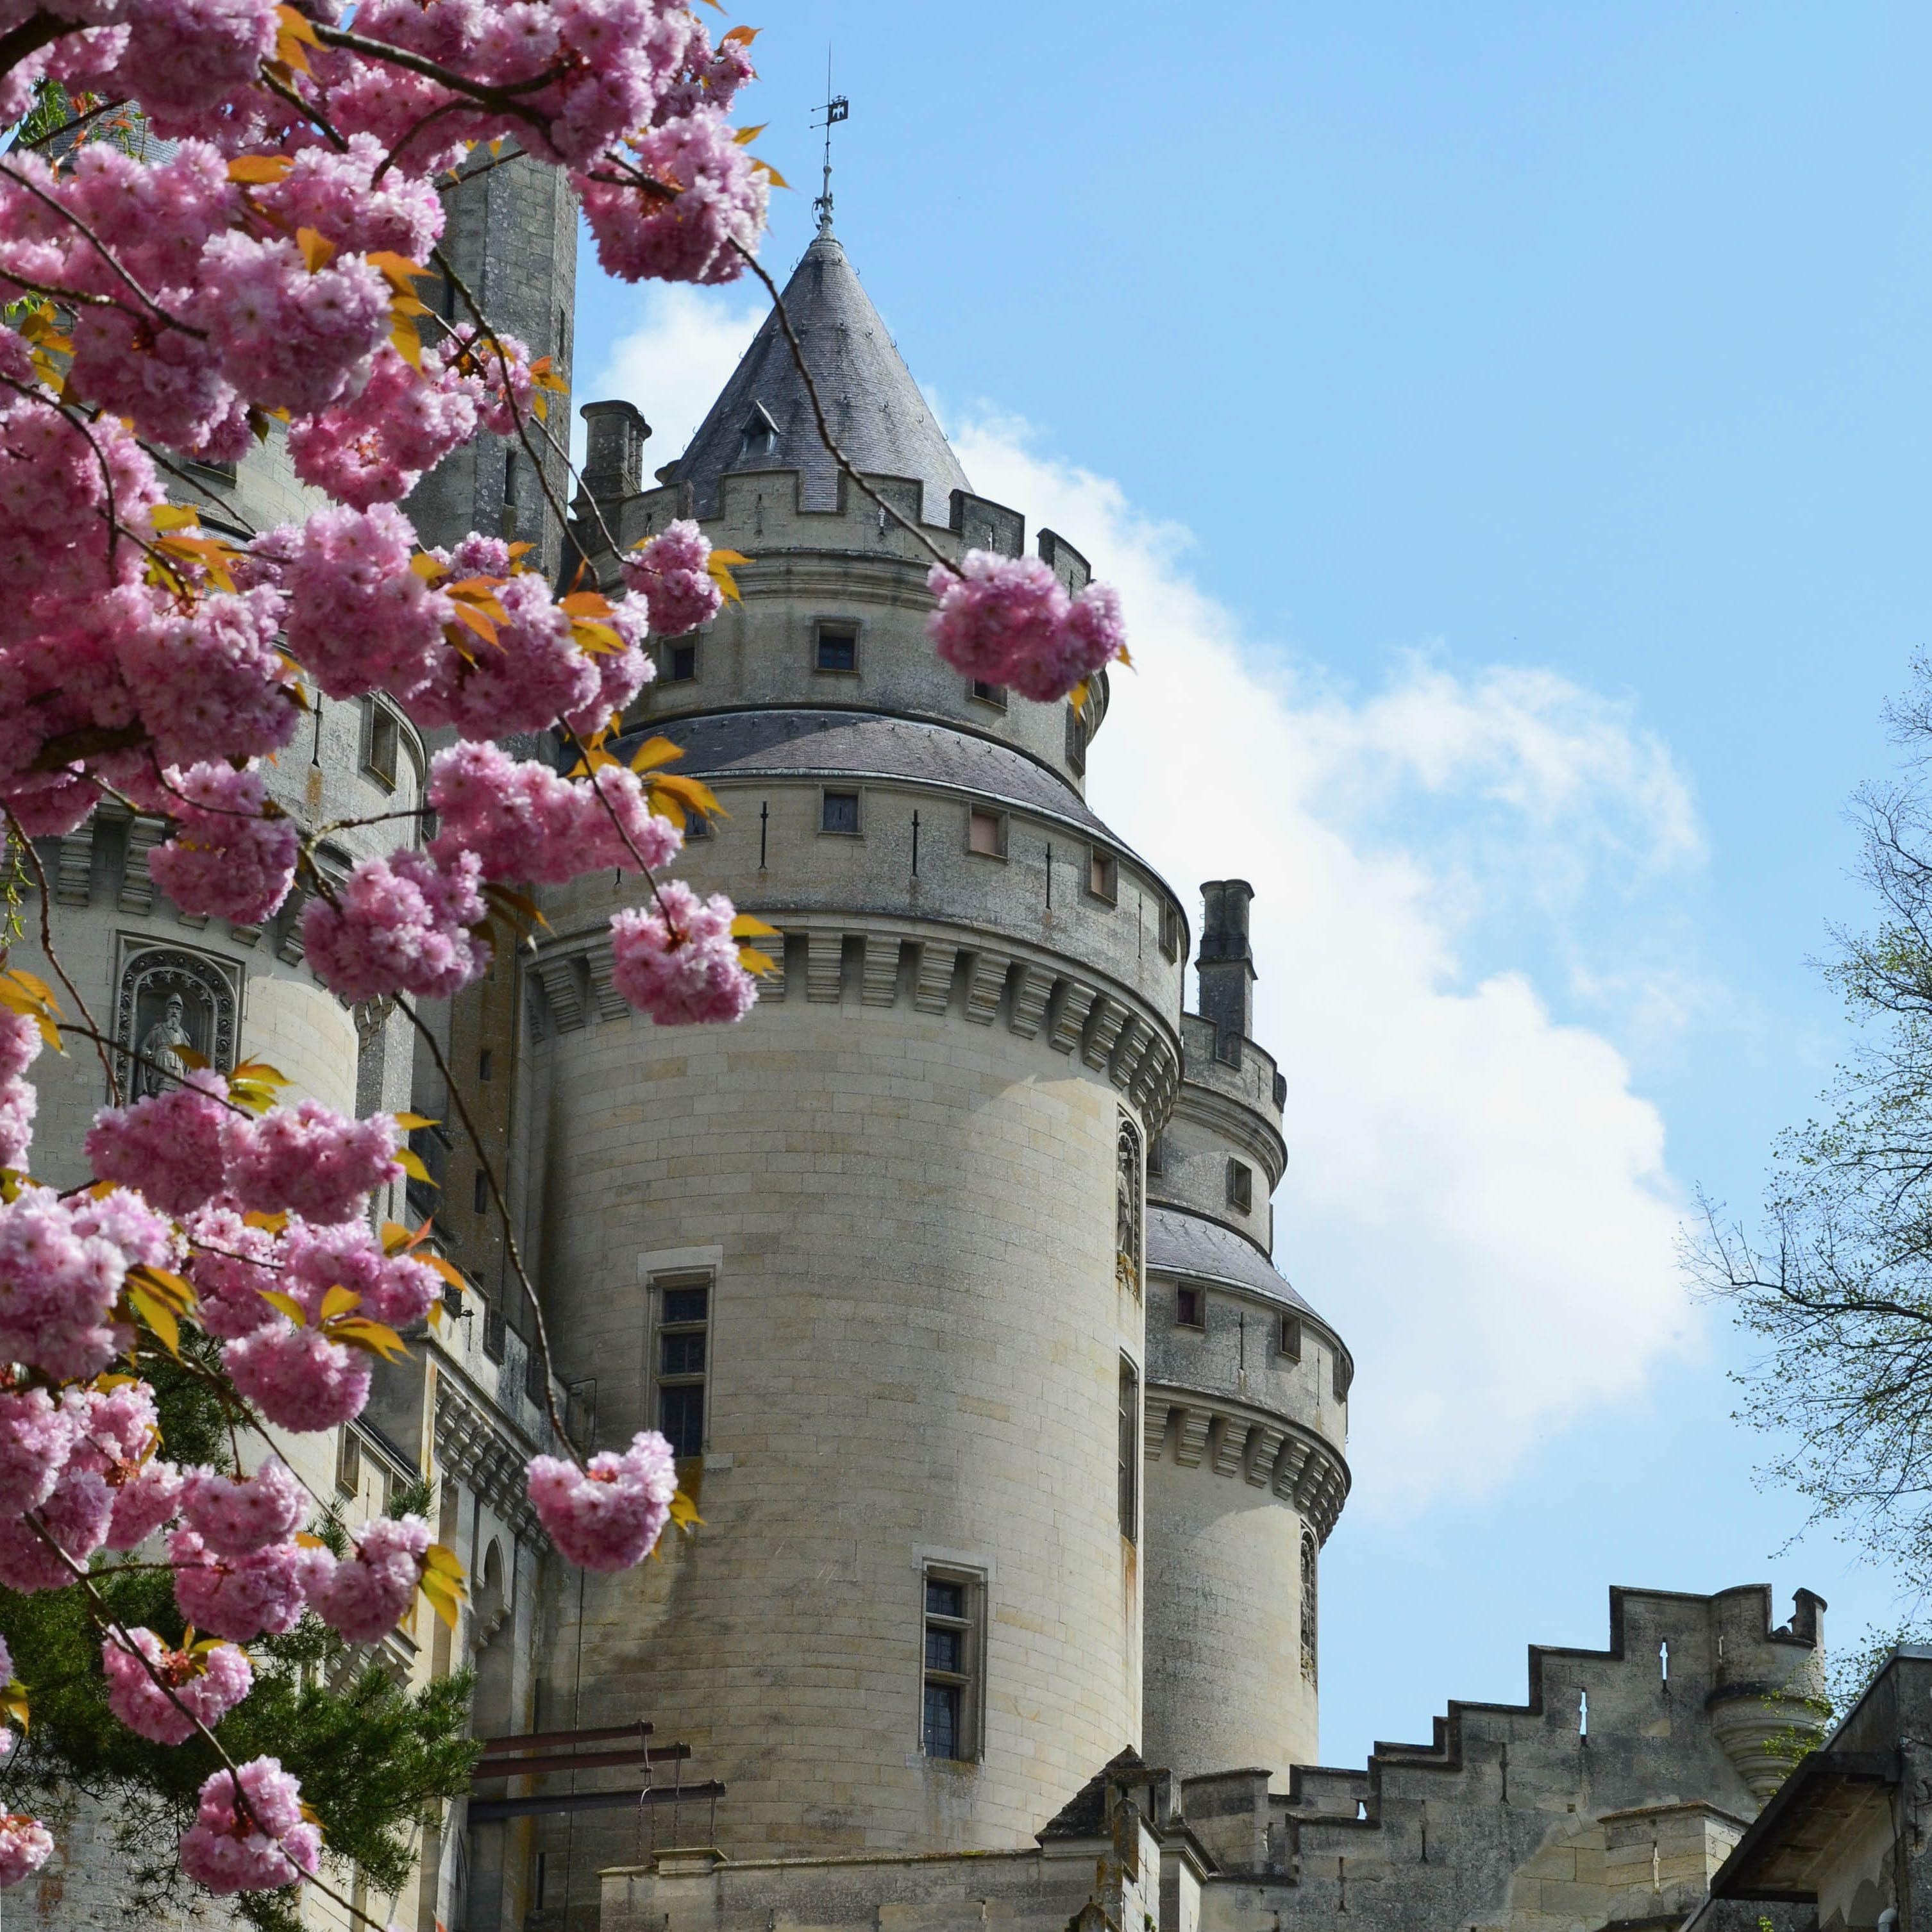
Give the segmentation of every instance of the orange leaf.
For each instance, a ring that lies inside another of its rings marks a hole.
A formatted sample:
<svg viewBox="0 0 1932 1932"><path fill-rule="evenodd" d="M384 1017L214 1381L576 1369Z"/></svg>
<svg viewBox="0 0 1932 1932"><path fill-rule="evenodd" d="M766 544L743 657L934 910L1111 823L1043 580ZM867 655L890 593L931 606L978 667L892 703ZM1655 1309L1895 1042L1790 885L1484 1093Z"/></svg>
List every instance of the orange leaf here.
<svg viewBox="0 0 1932 1932"><path fill-rule="evenodd" d="M305 262L312 274L328 264L337 251L334 244L314 228L302 227L298 230L296 238Z"/></svg>

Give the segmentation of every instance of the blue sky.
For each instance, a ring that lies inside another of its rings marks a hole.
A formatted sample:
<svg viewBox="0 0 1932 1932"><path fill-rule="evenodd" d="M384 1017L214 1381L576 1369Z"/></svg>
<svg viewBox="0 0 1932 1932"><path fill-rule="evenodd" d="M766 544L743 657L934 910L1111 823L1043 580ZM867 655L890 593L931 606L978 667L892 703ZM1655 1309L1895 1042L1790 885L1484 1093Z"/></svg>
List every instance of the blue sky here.
<svg viewBox="0 0 1932 1932"><path fill-rule="evenodd" d="M1601 1643L1610 1582L1701 1590L1762 1579L1826 1595L1835 1643L1892 1613L1891 1582L1818 1536L1787 1550L1803 1510L1750 1479L1764 1444L1730 1420L1737 1345L1719 1313L1688 1303L1670 1257L1674 1228L1697 1187L1748 1207L1776 1130L1805 1115L1847 1039L1838 1005L1805 962L1860 912L1844 798L1891 760L1879 712L1928 639L1928 472L1932 458L1932 170L1922 102L1932 16L1906 6L1273 6L1214 15L1113 0L964 33L956 9L800 0L758 23L763 80L742 106L798 194L778 196L766 258L781 276L808 238L826 40L853 118L837 134L839 232L980 488L1060 527L1121 581L1139 663L1094 750L1094 798L1180 885L1241 868L1260 888L1261 1030L1294 1082L1276 1259L1357 1347L1356 1493L1324 1559L1323 1756L1357 1761L1374 1738L1422 1738L1447 1697L1520 1697L1526 1642ZM758 313L748 293L621 290L586 260L576 362L580 396L626 393L661 427L652 465L674 456Z"/></svg>

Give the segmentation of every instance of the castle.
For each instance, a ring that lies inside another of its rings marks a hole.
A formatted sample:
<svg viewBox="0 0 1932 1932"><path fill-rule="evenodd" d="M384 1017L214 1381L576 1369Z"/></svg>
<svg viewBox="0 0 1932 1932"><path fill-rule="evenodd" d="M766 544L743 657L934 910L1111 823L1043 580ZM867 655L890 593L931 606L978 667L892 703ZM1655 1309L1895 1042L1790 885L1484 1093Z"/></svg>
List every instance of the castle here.
<svg viewBox="0 0 1932 1932"><path fill-rule="evenodd" d="M428 478L409 506L427 542L476 528L525 538L547 572L614 582L617 553L681 514L743 554L742 598L700 634L665 644L621 748L662 734L724 808L692 827L680 874L779 928L782 964L741 1026L659 1030L613 992L607 921L635 887L600 874L543 894L546 928L447 1011L441 1041L500 1168L552 1346L555 1400L586 1449L659 1427L674 1439L704 1522L634 1573L587 1576L554 1558L522 1496L523 1462L550 1442L532 1329L472 1150L440 1128L415 1136L436 1184L387 1204L436 1228L471 1287L338 1439L302 1438L286 1452L356 1520L424 1473L473 1593L454 1635L422 1613L383 1646L405 1682L476 1668L475 1795L425 1825L415 1892L358 1906L427 1932L776 1932L782 1926L1220 1932L1678 1925L1780 1782L1790 1736L1815 1728L1822 1652L1816 1598L1775 1628L1767 1592L1612 1592L1605 1651L1532 1650L1523 1706L1451 1705L1427 1744L1379 1745L1364 1770L1317 1765L1320 1555L1347 1502L1350 1348L1270 1259L1288 1084L1252 1031L1247 885L1207 884L1201 915L1087 808L1083 783L1110 701L1040 707L952 673L924 637L926 560L830 460L776 318L766 321L686 451L646 479L646 422L627 403L591 402L583 479L486 436ZM130 1045L172 1024L218 1065L260 1055L332 1106L449 1114L436 1065L381 1002L346 1011L305 971L292 905L262 930L184 918L148 875L160 823L105 812L44 850L69 970ZM974 493L827 218L784 296L837 438L874 487L944 550L1034 550L1074 590L1089 572L1074 542ZM454 191L448 247L496 322L569 370L575 218L560 176L510 159ZM312 734L276 767L278 796L309 822L374 817L418 802L427 748L404 712L377 700L317 704ZM36 1908L50 1924L110 1922L111 1840L77 1803ZM303 509L277 436L236 473L199 471L206 524L245 533ZM78 1054L48 1073L36 1164L67 1183L102 1082ZM339 834L332 863L394 836L381 824Z"/></svg>

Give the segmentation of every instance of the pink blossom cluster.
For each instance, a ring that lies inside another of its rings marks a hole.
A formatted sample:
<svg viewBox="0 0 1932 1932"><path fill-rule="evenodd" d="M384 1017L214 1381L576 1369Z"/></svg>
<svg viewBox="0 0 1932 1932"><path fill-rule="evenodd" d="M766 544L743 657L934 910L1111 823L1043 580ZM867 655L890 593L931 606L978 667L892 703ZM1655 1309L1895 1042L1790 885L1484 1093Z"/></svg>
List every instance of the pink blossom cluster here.
<svg viewBox="0 0 1932 1932"><path fill-rule="evenodd" d="M634 136L625 162L632 178L613 181L604 170L572 174L604 269L626 282L650 278L705 284L732 281L743 271L742 250L749 252L764 226L768 196L766 182L720 113L703 109ZM674 192L653 195L631 184L638 174Z"/></svg>
<svg viewBox="0 0 1932 1932"><path fill-rule="evenodd" d="M358 511L406 496L427 471L474 434L478 418L476 401L462 382L442 366L434 350L425 350L418 368L386 344L374 352L368 381L358 392L321 412L302 418L291 425L288 445L298 476Z"/></svg>
<svg viewBox="0 0 1932 1932"><path fill-rule="evenodd" d="M103 1543L115 1550L134 1549L173 1516L182 1492L182 1478L175 1466L155 1455L161 1438L153 1392L144 1382L122 1383L108 1391L70 1389L62 1397L62 1406L71 1413L75 1432L62 1481L97 1474L106 1485L110 1499L110 1514Z"/></svg>
<svg viewBox="0 0 1932 1932"><path fill-rule="evenodd" d="M938 602L926 625L940 657L971 679L1010 686L1037 702L1057 701L1123 652L1125 639L1117 596L1108 586L1092 584L1071 598L1046 562L1036 558L1010 558L976 549L966 554L958 574L935 565L928 584Z"/></svg>
<svg viewBox="0 0 1932 1932"><path fill-rule="evenodd" d="M0 1813L0 1890L12 1887L40 1868L55 1849L52 1834L38 1820L24 1814Z"/></svg>
<svg viewBox="0 0 1932 1932"><path fill-rule="evenodd" d="M273 1758L262 1755L230 1772L224 1768L209 1776L200 1789L197 1820L181 1840L181 1866L187 1875L218 1895L278 1889L317 1869L321 1848L320 1830L302 1818L299 1784Z"/></svg>
<svg viewBox="0 0 1932 1932"><path fill-rule="evenodd" d="M394 1158L401 1132L392 1116L380 1114L360 1120L340 1114L318 1101L304 1099L292 1107L275 1107L256 1119L230 1115L222 1128L226 1190L242 1208L269 1213L286 1210L322 1224L346 1220L361 1213L368 1194L400 1177L401 1169Z"/></svg>
<svg viewBox="0 0 1932 1932"><path fill-rule="evenodd" d="M707 570L711 546L693 520L680 518L635 548L622 560L622 572L626 583L647 603L650 631L665 638L684 634L710 621L722 607L722 592Z"/></svg>
<svg viewBox="0 0 1932 1932"><path fill-rule="evenodd" d="M0 1008L0 1168L23 1168L28 1153L37 1107L36 1091L26 1078L26 1070L40 1052L43 1042L40 1030L31 1017Z"/></svg>
<svg viewBox="0 0 1932 1932"><path fill-rule="evenodd" d="M285 1289L302 1304L312 1321L317 1319L330 1288L342 1286L359 1298L356 1312L394 1328L405 1328L424 1318L440 1293L440 1277L429 1265L406 1254L387 1255L364 1222L356 1221L326 1227L297 1220L291 1222L285 1238Z"/></svg>
<svg viewBox="0 0 1932 1932"><path fill-rule="evenodd" d="M186 1621L218 1636L241 1642L292 1630L301 1618L310 1588L333 1567L327 1552L285 1539L234 1555L217 1552L194 1529L178 1526L168 1537L167 1556L173 1568L176 1603Z"/></svg>
<svg viewBox="0 0 1932 1932"><path fill-rule="evenodd" d="M86 1137L86 1151L96 1175L140 1190L153 1205L173 1216L185 1214L222 1192L224 1177L224 1128L230 1114L226 1079L208 1069L190 1071L184 1084L123 1106L101 1108Z"/></svg>
<svg viewBox="0 0 1932 1932"><path fill-rule="evenodd" d="M280 1459L270 1459L248 1477L230 1478L206 1467L188 1472L180 1500L180 1513L184 1526L198 1536L206 1549L224 1558L245 1556L293 1537L306 1515L304 1492L297 1479Z"/></svg>
<svg viewBox="0 0 1932 1932"><path fill-rule="evenodd" d="M374 1372L369 1354L331 1337L316 1328L297 1325L280 1316L224 1345L223 1364L236 1390L273 1424L297 1432L310 1432L338 1426L359 1414L367 1402Z"/></svg>
<svg viewBox="0 0 1932 1932"><path fill-rule="evenodd" d="M370 1645L379 1642L406 1616L423 1573L424 1554L431 1543L430 1528L421 1516L377 1517L352 1534L353 1552L312 1589L309 1602L318 1615L351 1642Z"/></svg>
<svg viewBox="0 0 1932 1932"><path fill-rule="evenodd" d="M316 976L345 1000L353 1002L404 992L424 998L448 997L481 977L488 968L492 947L473 930L487 916L479 862L473 854L459 853L446 868L425 854L404 850L390 857L358 860L346 881L336 889L334 901L312 898L304 908L302 933L307 960Z"/></svg>
<svg viewBox="0 0 1932 1932"><path fill-rule="evenodd" d="M293 824L269 802L260 772L252 768L236 770L223 764L203 763L166 773L166 800L176 821L172 838L148 854L149 869L153 878L184 914L224 918L240 925L260 925L280 908L292 884L300 843Z"/></svg>
<svg viewBox="0 0 1932 1932"><path fill-rule="evenodd" d="M62 1380L89 1376L104 1367L122 1345L109 1318L130 1265L164 1266L172 1253L172 1237L169 1226L136 1196L121 1190L100 1199L86 1195L61 1198L46 1187L28 1186L0 1207L0 1359L27 1364Z"/></svg>
<svg viewBox="0 0 1932 1932"><path fill-rule="evenodd" d="M102 1642L102 1663L109 1686L108 1702L115 1716L139 1735L160 1743L178 1745L195 1734L196 1723L211 1730L253 1688L253 1671L244 1652L232 1643L220 1643L200 1652L169 1648L152 1630L137 1627L122 1634L112 1632Z"/></svg>
<svg viewBox="0 0 1932 1932"><path fill-rule="evenodd" d="M464 851L475 855L487 879L560 884L582 873L607 868L655 870L668 863L682 847L682 834L667 818L653 814L637 775L622 766L606 765L587 780L567 780L538 761L514 760L494 744L465 741L436 754L427 800L438 814L438 832L428 849L440 863L450 863Z"/></svg>
<svg viewBox="0 0 1932 1932"><path fill-rule="evenodd" d="M593 1456L584 1468L562 1459L541 1455L530 1461L526 1473L528 1495L544 1528L563 1556L585 1569L610 1574L632 1567L650 1552L668 1520L676 1485L675 1463L669 1442L656 1431L639 1432L622 1456L608 1450Z"/></svg>
<svg viewBox="0 0 1932 1932"><path fill-rule="evenodd" d="M756 982L739 962L737 944L730 932L735 914L730 902L718 894L704 901L680 880L660 883L652 904L622 910L612 917L613 983L621 996L663 1025L735 1022L744 1017L757 999Z"/></svg>

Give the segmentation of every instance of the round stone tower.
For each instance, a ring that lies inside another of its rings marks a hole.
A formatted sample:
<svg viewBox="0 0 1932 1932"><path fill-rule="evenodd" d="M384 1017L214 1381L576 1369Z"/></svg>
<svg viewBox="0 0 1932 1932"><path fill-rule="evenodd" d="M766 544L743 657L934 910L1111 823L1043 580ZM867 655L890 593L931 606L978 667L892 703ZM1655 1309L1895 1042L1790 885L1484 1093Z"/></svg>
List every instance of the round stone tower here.
<svg viewBox="0 0 1932 1932"><path fill-rule="evenodd" d="M1347 1496L1346 1406L1353 1363L1340 1337L1273 1267L1271 1197L1286 1165L1280 1126L1286 1085L1272 1058L1250 1038L1254 972L1247 928L1252 889L1244 880L1208 883L1198 968L1201 1012L1183 1016L1185 1073L1170 1121L1155 1143L1149 1163L1144 1756L1181 1775L1256 1767L1284 1777L1291 1763L1317 1762L1318 1555Z"/></svg>
<svg viewBox="0 0 1932 1932"><path fill-rule="evenodd" d="M548 1127L528 1157L543 1179L542 1279L560 1370L602 1447L661 1426L682 1450L704 1526L632 1575L562 1580L541 1729L646 1720L692 1749L687 1776L724 1780L713 1843L735 1856L1022 1846L1101 1764L1140 1737L1143 1150L1178 1088L1185 920L1172 893L1084 804L1088 720L967 682L938 660L923 632L928 558L830 464L812 432L809 401L774 319L767 321L683 458L638 488L644 423L623 406L592 405L588 489L621 546L684 514L752 561L736 569L743 599L697 637L668 642L626 743L662 733L716 790L726 814L694 832L679 874L782 928L782 971L737 1028L659 1029L613 994L606 922L634 889L604 874L547 896L530 1089ZM1021 554L1022 516L974 496L836 238L824 232L805 254L784 298L836 432L867 478L950 556L974 546ZM568 1851L574 1912L592 1898L587 1872L649 1848L634 1816L590 1812L544 1827L551 1873ZM1088 576L1078 553L1044 530L1037 550L1074 587ZM585 502L572 534L609 579L614 564ZM704 1844L711 1821L687 1805L657 1842Z"/></svg>

